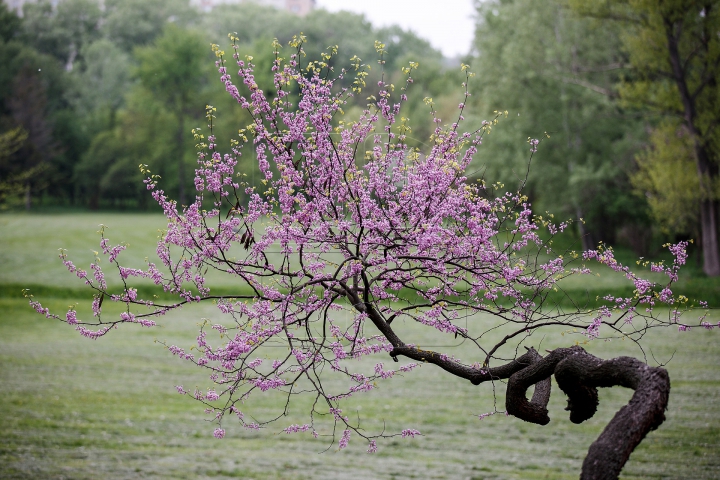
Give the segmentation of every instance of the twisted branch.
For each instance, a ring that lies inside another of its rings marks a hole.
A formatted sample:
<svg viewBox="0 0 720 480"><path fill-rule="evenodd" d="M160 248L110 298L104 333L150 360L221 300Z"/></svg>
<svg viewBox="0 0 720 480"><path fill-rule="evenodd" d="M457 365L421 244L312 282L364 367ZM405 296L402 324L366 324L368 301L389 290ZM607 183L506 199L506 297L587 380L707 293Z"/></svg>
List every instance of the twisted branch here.
<svg viewBox="0 0 720 480"><path fill-rule="evenodd" d="M570 411L570 420L574 423L580 423L592 417L596 413L598 402L598 387L621 386L635 390L630 402L619 410L590 448L583 463L581 480L616 480L629 456L649 432L659 427L665 419L664 412L667 408L670 386L668 371L662 368L652 367L632 357L620 357L609 360L603 360L588 353L580 347L557 349L525 368L514 373L508 381L506 404L507 412L529 422L545 425L550 421L546 410L547 400L544 404L526 399L525 394L529 386L549 379L550 375L554 374L559 386L568 397L568 405L566 409Z"/></svg>
<svg viewBox="0 0 720 480"><path fill-rule="evenodd" d="M583 463L581 480L616 480L630 455L649 432L659 427L665 419L664 412L667 408L670 386L668 371L662 368L650 366L634 358L626 357L604 360L590 354L578 346L553 350L544 358L532 347L525 354L504 365L492 368L478 369L461 365L437 353L408 346L400 346L393 349L389 354L395 359L399 354L416 360L435 364L452 374L471 381L475 385L488 381L508 378L506 398L506 409L508 413L528 422L545 425L550 422L547 407L551 391L551 378L554 374L559 387L568 396L568 409L572 423L580 423L591 418L596 412L599 401L597 387L621 386L635 390L630 402L619 410L590 448ZM534 394L529 401L526 396L527 389L535 384Z"/></svg>

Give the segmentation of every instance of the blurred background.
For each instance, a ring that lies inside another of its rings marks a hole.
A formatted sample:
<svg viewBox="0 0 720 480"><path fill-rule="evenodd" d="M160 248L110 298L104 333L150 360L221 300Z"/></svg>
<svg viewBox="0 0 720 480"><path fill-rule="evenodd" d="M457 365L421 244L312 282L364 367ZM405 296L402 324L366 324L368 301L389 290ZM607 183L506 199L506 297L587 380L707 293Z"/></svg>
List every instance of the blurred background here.
<svg viewBox="0 0 720 480"><path fill-rule="evenodd" d="M229 50L227 33L238 32L241 53L253 55L259 84L271 86L272 39L285 43L301 31L306 35L308 58L316 57L330 45L340 46L333 65L339 69L355 54L373 67L368 85L374 85L381 74L373 44L376 39L388 44L384 77L400 82L400 68L412 60L420 64L403 116L410 118L414 145L422 149L432 127L430 109L421 99L431 97L442 120L451 124L463 97L461 62L471 65L470 99L465 128L471 131L498 111L508 111L476 156L471 175L515 190L525 177L529 158L528 137L544 139L533 161L526 190L537 212L552 212L556 219L582 219L571 233L587 249L603 241L624 247L641 256L657 254L663 242L694 238L693 259L701 269L703 259L696 251L710 232L711 249L717 250L717 136L714 127L718 119L716 54L693 53L696 44L703 47L702 29L717 29L717 9L690 12L700 23L683 31L679 47L690 85L708 84L694 99L697 121L687 121L675 81L658 73L669 64L666 52L652 41L664 31L647 20L653 1L630 7L621 2L592 2L587 0L389 1L315 0L5 0L0 6L0 209L49 213L94 210L156 211L145 189L137 166L144 163L163 178L162 187L183 204L192 190L192 173L196 157L190 129L205 125L204 105L218 106L217 138L224 147L250 119L225 93L214 66L211 42ZM697 173L698 137L709 153L710 167L705 177ZM252 174L256 169L251 151L244 154L241 169ZM362 94L347 112L352 118L366 105ZM703 268L711 276L720 274L720 264ZM710 80L696 73L711 64Z"/></svg>
<svg viewBox="0 0 720 480"><path fill-rule="evenodd" d="M316 455L332 446L329 439L284 435L282 426L308 420L303 405L277 429L259 433L229 422L227 438L218 442L198 405L177 394L174 385L207 386L207 378L187 362L180 362L153 340L186 347L196 344L197 320L218 315L213 305L194 305L165 318L157 329L120 329L96 343L28 308L25 288L54 313L77 307L79 316L90 315L90 291L56 259L59 246L80 266L92 260L99 241L98 224L106 224L113 243L130 242L122 261L125 266L144 268L167 221L142 184L140 163L162 176L160 187L182 203L192 200L195 150L191 129L206 126L205 105L217 106L216 143L225 151L251 119L224 90L214 64L213 43L230 53L228 33L236 31L241 55L252 55L258 84L272 88L273 38L284 44L303 31L309 61L333 44L340 48L331 62L337 73L355 55L371 67L366 94L356 96L345 108L347 118L357 118L382 75L397 86L404 82L400 69L412 61L420 64L400 115L409 118L411 145L425 151L433 123L427 96L444 124L455 122L464 96L462 63L472 70L464 129L470 132L503 112L474 159L468 175L515 190L523 183L537 215L552 212L556 221L584 219L553 239L555 250L593 248L601 241L616 245L616 257L643 275L649 274L637 257L671 260L663 243L693 238L690 260L673 292L720 307L720 262L717 243L720 141L720 32L719 0L245 0L5 0L0 3L0 386L0 475L3 479L120 478L384 479L413 478L524 479L576 479L587 449L631 393L624 389L601 389L600 413L580 426L567 422L563 395L551 395L551 424L545 428L500 415L480 415L504 404L504 388L477 388L434 369L396 379L352 409L371 430L417 427L425 437L387 442L372 458L356 440L339 454ZM718 406L720 402L718 331L698 327L680 334L675 328L650 331L643 351L626 342L594 342L586 348L604 358L628 354L667 366L673 383L666 423L642 442L623 472L623 478L720 479ZM606 295L633 296L634 285L619 274L598 268L562 287L585 306ZM251 179L259 177L253 152L245 149L238 168ZM280 395L256 406L260 415L276 415L286 402ZM568 345L575 340L563 334L542 338L542 349ZM475 358L478 350L463 342L451 351L459 358ZM233 277L212 285L213 292L237 292L237 283ZM414 334L418 345L432 345L437 339L420 327ZM542 139L528 174L529 137ZM387 45L384 70L377 64L376 39ZM108 315L120 314L120 304L105 301ZM716 309L705 320L720 325Z"/></svg>

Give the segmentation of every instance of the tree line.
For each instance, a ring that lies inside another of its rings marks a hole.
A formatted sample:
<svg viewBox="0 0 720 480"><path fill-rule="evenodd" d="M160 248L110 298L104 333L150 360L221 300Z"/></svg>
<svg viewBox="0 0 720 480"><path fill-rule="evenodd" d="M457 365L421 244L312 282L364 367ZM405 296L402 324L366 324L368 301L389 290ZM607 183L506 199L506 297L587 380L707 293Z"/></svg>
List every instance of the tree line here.
<svg viewBox="0 0 720 480"><path fill-rule="evenodd" d="M478 181L499 182L512 191L525 181L525 190L539 212L547 211L559 218L582 218L576 232L587 250L600 242L623 243L646 255L668 238L695 238L702 248L705 273L720 275L718 255L718 101L718 2L681 0L662 1L501 0L477 2L476 36L470 53L461 61L471 65L476 77L471 79L466 121L477 126L505 111L482 146L471 171ZM190 7L187 1L133 0L64 0L54 7L47 1L24 5L22 18L0 5L0 203L6 208L58 205L92 208L150 209L138 165L148 165L163 178L163 187L183 204L188 203L197 153L190 130L204 124L205 105L217 106L216 137L226 144L253 120L245 110L234 107L217 79L210 43L227 44L226 35L234 31L241 55L250 55L257 66L257 81L269 84L273 37L283 44L303 31L308 59L319 59L328 46L337 46L339 53L328 60L334 68L352 68L351 56L372 67L365 82L398 81L410 61L420 63L413 73L415 93L403 107L407 136L421 151L433 128L431 112L450 122L462 97L463 72L425 40L398 27L375 28L361 15L316 10L304 18L253 3L220 6L205 14ZM542 147L528 171L529 147L524 140L546 132ZM370 99L358 96L346 109L346 119L356 117ZM254 157L242 158L242 170L253 179L257 174ZM387 44L382 66L377 64L375 39Z"/></svg>
<svg viewBox="0 0 720 480"><path fill-rule="evenodd" d="M517 184L526 167L519 138L535 136L543 128L550 138L529 173L528 188L538 210L584 219L579 229L585 250L595 247L599 241L628 243L639 255L647 255L659 241L675 237L694 239L702 253L702 268L707 275L719 276L718 217L720 146L717 126L720 119L718 83L720 72L720 4L715 0L604 0L556 0L548 3L529 0L498 0L477 3L478 20L473 53L482 87L476 101L488 111L492 104L514 112L512 125L498 129L496 138L485 146L487 177Z"/></svg>
<svg viewBox="0 0 720 480"><path fill-rule="evenodd" d="M191 129L202 124L207 103L219 108L218 138L231 139L251 118L231 106L218 79L210 43L227 43L228 32L236 32L243 54L253 55L259 70L273 61L272 39L285 43L301 31L308 38L308 57L317 56L329 45L336 45L348 57L355 55L367 63L375 62L374 40L387 38L388 53L385 71L400 73L400 65L414 58L422 58L427 81L420 82L430 97L442 91L447 83L441 54L420 37L396 27L376 29L362 16L345 12L334 14L319 9L303 19L287 12L254 4L220 6L205 14L190 7L187 1L141 0L105 0L103 8L97 0L64 0L54 8L48 0L24 6L22 18L0 5L3 26L0 47L0 128L3 133L2 198L3 206L44 204L78 206L94 209L106 207L146 208L147 199L137 165L146 163L162 176L170 193L183 198L191 185L196 156ZM366 81L378 81L382 72L376 67ZM258 80L272 81L265 71ZM366 99L358 99L358 106L364 106ZM253 162L248 159L247 169L251 171Z"/></svg>

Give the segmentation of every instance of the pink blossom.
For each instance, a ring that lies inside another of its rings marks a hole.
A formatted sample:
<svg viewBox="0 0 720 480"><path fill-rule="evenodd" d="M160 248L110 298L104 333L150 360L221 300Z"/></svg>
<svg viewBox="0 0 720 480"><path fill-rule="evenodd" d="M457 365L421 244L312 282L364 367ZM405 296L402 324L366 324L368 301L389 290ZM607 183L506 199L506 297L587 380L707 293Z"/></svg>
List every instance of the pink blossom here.
<svg viewBox="0 0 720 480"><path fill-rule="evenodd" d="M343 434L339 442L339 449L341 450L347 447L349 443L351 432L347 429L343 431Z"/></svg>
<svg viewBox="0 0 720 480"><path fill-rule="evenodd" d="M60 253L65 268L91 288L93 316L80 326L74 307L58 317L30 297L30 306L45 317L71 324L86 338L96 339L116 328L153 327L156 318L193 303L215 304L209 319L200 319L194 345L163 344L172 355L203 368L210 383L189 393L179 384L175 390L202 403L222 401L207 410L219 423L229 411L245 428L257 430L266 424L248 423L253 408L270 406L265 399L279 394L291 401L302 397L315 403L307 424L290 424L282 432L334 436L344 427L338 448L346 449L353 429L369 441L368 453L377 451L376 438L399 435L395 432L364 432L343 410L346 399L372 393L381 381L412 373L424 362L468 378L486 377L490 367L518 356L518 340L530 347L548 326L585 334L588 342L619 331L639 342L648 328L671 324L686 332L684 298L672 296L680 267L687 261L687 242L667 246L673 258L672 265L651 264L650 270L664 274L665 283L656 284L621 262L607 245L583 252L559 254L547 238L569 229L573 220L552 222L535 214L524 192L505 191L470 180L484 136L494 122L483 121L481 130L462 131L470 91L458 105L457 119L444 120L430 107L431 137L420 152L407 144L405 120L400 116L412 78L394 92L385 76L361 94L362 80L352 84L355 72L306 69L300 40L285 61L278 55L269 70L273 81L267 90L258 84L254 63L234 44L231 57L238 67L228 68L220 52L216 65L221 86L250 119L226 153L211 123L201 131L208 143L199 143L194 179L195 199L182 206L169 197L158 177L142 166L145 186L168 220L155 249L156 258L140 268L119 265L125 245L113 245L101 232L100 253L86 272ZM599 307L587 308L583 297L575 310L555 305L551 299L569 277L593 274L597 266L613 270L633 293L625 297L598 295ZM412 345L405 336L409 326L428 329L434 348ZM351 95L369 99L369 107L353 113L352 121L339 121ZM453 356L453 345L477 343L476 357L464 361ZM135 282L149 280L164 293L161 299L142 297ZM209 280L221 274L239 289L228 296ZM245 177L246 161L254 161L261 174L257 181ZM120 316L103 316L104 302L119 303ZM495 343L497 327L512 332L512 342ZM323 431L314 421L325 412L334 428ZM693 327L714 328L703 316L691 321ZM672 304L668 320L653 309ZM420 435L418 430L404 429L398 434L405 438ZM528 138L531 158L541 141ZM122 288L107 291L111 274ZM105 257L112 266L103 271L100 260ZM419 363L400 364L402 355ZM226 431L218 427L213 436L223 438Z"/></svg>

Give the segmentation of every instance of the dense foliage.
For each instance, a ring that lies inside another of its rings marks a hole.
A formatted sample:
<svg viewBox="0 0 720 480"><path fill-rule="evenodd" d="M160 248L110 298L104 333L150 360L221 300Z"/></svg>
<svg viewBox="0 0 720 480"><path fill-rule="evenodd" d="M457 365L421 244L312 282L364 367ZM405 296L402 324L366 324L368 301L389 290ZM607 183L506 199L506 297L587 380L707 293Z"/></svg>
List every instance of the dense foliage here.
<svg viewBox="0 0 720 480"><path fill-rule="evenodd" d="M669 1L662 16L653 1L614 2L498 0L479 2L475 42L464 60L477 74L468 122L475 129L494 111L509 111L482 152L474 158L470 175L513 191L526 179L527 163L520 146L529 137L544 137L548 146L535 160L523 190L538 210L577 220L569 232L585 250L603 242L627 244L639 255L656 255L665 241L696 238L690 249L712 244L712 210L716 205L716 106L717 38L707 35L719 17L713 2ZM450 87L462 80L452 65L460 60L446 59L423 39L398 27L375 28L362 16L346 12L332 13L319 9L304 17L247 2L240 5L222 5L208 12L197 12L184 0L112 1L64 0L55 7L45 0L26 4L21 19L0 5L0 133L24 138L17 149L0 157L0 173L3 178L1 208L49 206L144 209L155 208L139 185L138 163L149 165L182 204L187 203L195 154L189 131L200 124L205 104L213 104L225 112L215 128L219 138L237 138L237 129L251 120L246 112L230 109L230 100L212 87L208 46L235 31L239 50L254 57L259 82L271 82L272 38L285 43L301 31L308 40L308 55L316 57L329 45L337 45L340 53L327 61L334 69L351 66L350 57L372 58L375 39L386 43L385 70L389 83L398 83L400 68L411 60L421 66L414 73L415 88L424 91L406 102L407 143L427 154L430 147L424 140L433 132L423 120L431 106L442 118L450 115L463 97ZM675 29L679 56L685 58L685 80L690 91L697 91L692 119L682 112L677 80L670 74L662 20ZM667 175L698 160L698 152L707 154L706 175ZM252 182L261 178L252 154L239 161ZM358 118L368 99L357 97L344 107L349 118ZM377 83L380 69L369 70L366 82ZM680 151L686 156L680 163L673 160ZM351 86L340 78L338 88ZM678 149L687 140L692 148Z"/></svg>
<svg viewBox="0 0 720 480"><path fill-rule="evenodd" d="M303 18L283 11L254 4L222 5L205 14L189 7L186 1L106 1L101 9L97 0L64 0L55 7L45 0L25 5L22 19L0 4L3 28L0 46L0 132L9 132L19 126L27 135L21 150L0 160L0 172L14 183L1 204L6 207L22 204L29 208L33 203L98 208L104 207L147 208L147 197L139 187L138 163L148 164L168 182L165 186L181 198L192 185L191 171L195 156L190 130L200 123L206 103L226 108L230 102L209 86L212 54L208 46L227 37L228 32L238 31L238 46L243 53L252 54L259 67L272 64L272 38L285 42L300 31L313 42L309 54L318 55L321 48L332 44L363 59L373 55L372 42L383 39L387 44L386 65L394 72L410 58L423 58L423 87L427 96L440 96L448 81L448 76L460 77L443 69L443 56L420 37L396 27L376 29L360 15L343 12L336 14L318 10ZM237 134L237 126L249 122L248 114L225 108L228 113L216 130L227 139ZM359 112L366 99L357 99L347 110ZM332 58L333 65L349 66L349 58ZM249 158L245 167L249 173L258 171ZM371 71L367 80L377 82L379 73ZM421 101L416 103L416 109L425 108Z"/></svg>
<svg viewBox="0 0 720 480"><path fill-rule="evenodd" d="M642 145L645 136L643 120L625 113L614 99L613 88L627 70L618 38L620 26L600 24L573 14L560 2L538 2L530 0L515 0L498 2L481 2L478 7L479 17L475 42L475 69L478 73L480 92L473 97L476 107L485 113L500 108L513 112L507 121L495 130L481 157L484 177L502 182L511 190L516 189L528 169L520 147L523 139L547 132L546 147L530 169L527 188L537 210L585 220L579 224L583 248L594 248L600 240L614 244L621 238L633 245L639 254L646 254L649 246L649 220L643 200L635 195L627 176L633 168L633 155Z"/></svg>
<svg viewBox="0 0 720 480"><path fill-rule="evenodd" d="M620 96L626 104L665 117L663 127L656 131L653 146L654 153L646 157L641 167L641 175L652 179L651 171L672 168L662 153L664 143L656 141L659 135L687 137L690 145L684 160L695 163L697 180L692 183L685 181L681 188L688 190L695 189L694 209L699 221L695 224L703 251L703 271L710 276L720 276L720 134L718 128L720 121L720 40L720 9L716 0L616 0L600 3L582 0L571 0L575 9L588 17L600 19L604 25L619 25L622 29L621 39L634 73L624 79L619 89ZM659 207L664 203L661 184L645 184L648 188L642 192L659 199L652 204L655 217L666 225L678 224L673 217L674 212ZM675 132L670 132L666 125L673 125ZM693 194L685 194L685 199L692 198Z"/></svg>

